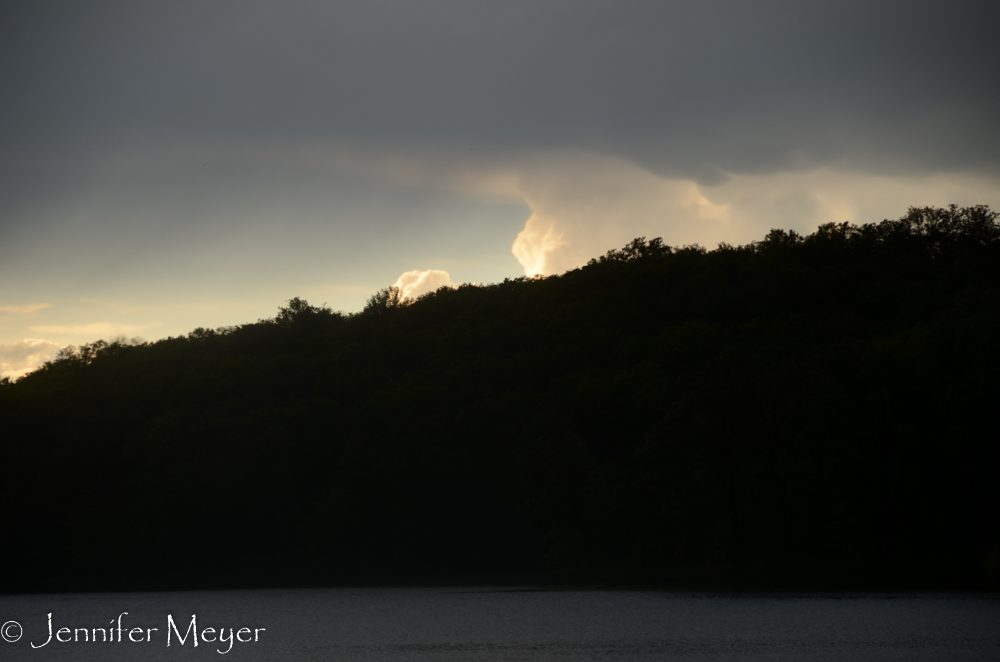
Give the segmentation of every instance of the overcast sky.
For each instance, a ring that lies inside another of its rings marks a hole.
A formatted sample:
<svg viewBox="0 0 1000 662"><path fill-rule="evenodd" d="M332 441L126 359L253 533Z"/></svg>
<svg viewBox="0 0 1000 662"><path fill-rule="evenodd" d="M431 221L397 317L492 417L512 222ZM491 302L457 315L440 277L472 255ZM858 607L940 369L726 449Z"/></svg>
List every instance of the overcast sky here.
<svg viewBox="0 0 1000 662"><path fill-rule="evenodd" d="M902 215L909 206L983 203L1000 209L1000 72L995 44L1000 8L997 2L495 2L160 2L6 2L0 11L0 374L16 375L64 346L123 334L151 339L270 316L293 295L351 312L376 290L396 282L413 292L451 282L491 282L521 275L560 273L637 236L662 236L668 244L747 243L775 226L808 232L824 221L870 222Z"/></svg>

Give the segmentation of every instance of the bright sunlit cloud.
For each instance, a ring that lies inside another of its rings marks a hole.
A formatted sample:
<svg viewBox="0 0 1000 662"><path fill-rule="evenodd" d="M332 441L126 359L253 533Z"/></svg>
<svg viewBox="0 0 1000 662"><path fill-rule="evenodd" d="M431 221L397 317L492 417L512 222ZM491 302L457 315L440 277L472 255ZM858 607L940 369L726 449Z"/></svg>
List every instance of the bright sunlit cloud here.
<svg viewBox="0 0 1000 662"><path fill-rule="evenodd" d="M448 272L440 270L428 270L422 271L415 270L402 273L393 286L399 288L402 300L415 299L422 295L435 291L442 287L458 287L452 282Z"/></svg>

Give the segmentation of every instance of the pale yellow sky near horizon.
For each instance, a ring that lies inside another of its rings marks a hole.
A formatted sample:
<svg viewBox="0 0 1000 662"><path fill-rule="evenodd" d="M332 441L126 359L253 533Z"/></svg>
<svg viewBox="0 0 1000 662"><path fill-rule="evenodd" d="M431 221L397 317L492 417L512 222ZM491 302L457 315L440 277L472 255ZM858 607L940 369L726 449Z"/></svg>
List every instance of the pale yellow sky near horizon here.
<svg viewBox="0 0 1000 662"><path fill-rule="evenodd" d="M638 236L660 236L670 245L700 244L712 248L720 242L739 244L759 239L772 228L794 229L805 234L826 222L866 223L902 216L908 207L985 204L1000 210L1000 180L980 175L955 173L914 176L842 172L829 167L797 172L729 176L723 183L709 186L691 180L660 177L626 160L583 152L550 152L516 163L486 164L421 162L417 156L359 160L339 165L388 182L481 199L483 203L521 201L529 209L523 227L506 248L518 261L505 268L508 276L563 273ZM296 295L346 311L358 310L369 295L394 280L412 297L453 282L455 269L448 264L428 264L386 275L384 284L301 283L295 294L279 286L250 297L221 298L189 290L172 297L103 299L98 296L63 300L0 301L0 376L17 377L53 357L60 347L120 336L152 340L186 333L198 326L211 327L249 322L272 316L286 299ZM492 246L494 257L504 247Z"/></svg>

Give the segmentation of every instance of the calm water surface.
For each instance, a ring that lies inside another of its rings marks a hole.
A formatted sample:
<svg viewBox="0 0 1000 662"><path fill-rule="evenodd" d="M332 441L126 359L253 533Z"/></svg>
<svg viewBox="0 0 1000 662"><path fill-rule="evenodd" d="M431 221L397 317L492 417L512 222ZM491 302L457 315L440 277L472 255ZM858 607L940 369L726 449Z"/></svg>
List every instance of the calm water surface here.
<svg viewBox="0 0 1000 662"><path fill-rule="evenodd" d="M313 660L374 661L769 660L1000 660L1000 596L952 595L773 595L763 596L616 591L521 591L505 589L420 588L416 589L341 589L0 596L0 621L18 621L23 632L17 642L0 641L0 660L233 660L304 661ZM195 614L200 643L194 648L192 634L182 646L171 631L171 646L166 647L168 613L184 635ZM83 641L82 629L108 628L113 620L116 642ZM72 640L74 630L79 641L45 643L48 638L48 613L52 613L53 630ZM247 643L222 643L201 640L241 633ZM123 642L117 642L117 620L122 611ZM4 633L13 639L18 628L9 625ZM144 642L129 642L129 633Z"/></svg>

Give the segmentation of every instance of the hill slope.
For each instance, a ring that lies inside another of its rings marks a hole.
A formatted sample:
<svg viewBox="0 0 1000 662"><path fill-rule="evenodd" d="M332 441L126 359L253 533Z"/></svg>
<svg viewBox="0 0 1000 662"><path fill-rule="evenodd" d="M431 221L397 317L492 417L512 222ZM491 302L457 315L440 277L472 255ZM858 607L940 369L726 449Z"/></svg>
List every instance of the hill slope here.
<svg viewBox="0 0 1000 662"><path fill-rule="evenodd" d="M274 319L150 343L100 342L70 352L17 382L0 385L1 465L7 539L2 563L22 570L0 579L3 591L82 590L444 581L656 581L678 586L801 588L969 587L995 585L1000 565L1000 446L995 418L1000 362L1000 226L989 208L912 209L903 219L862 226L829 225L806 237L778 230L749 246L675 249L640 239L564 276L440 290L406 305L389 289L374 295L363 312L347 316L294 299Z"/></svg>

